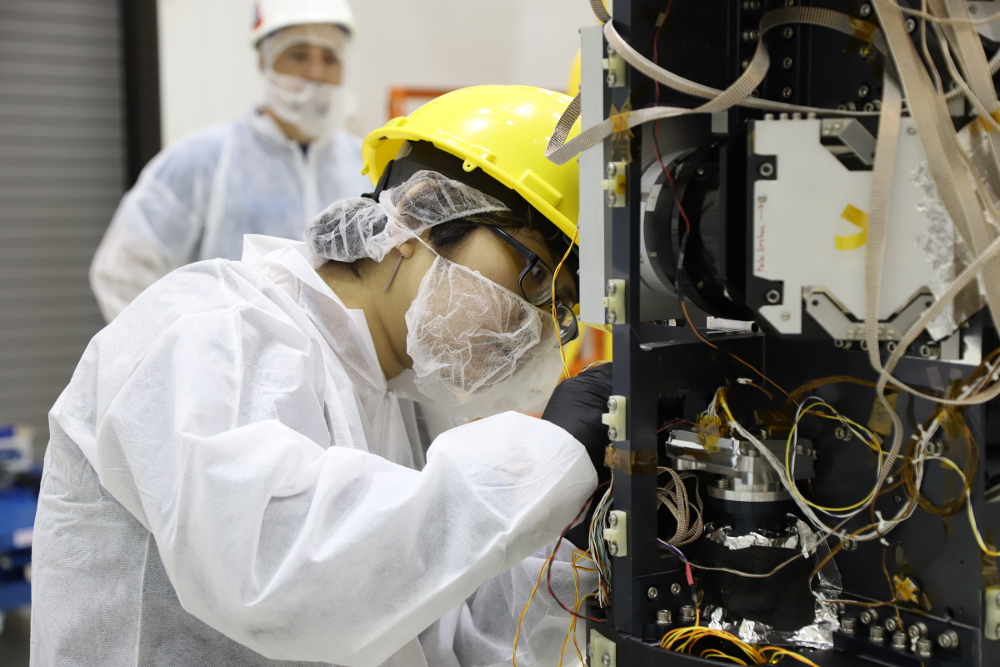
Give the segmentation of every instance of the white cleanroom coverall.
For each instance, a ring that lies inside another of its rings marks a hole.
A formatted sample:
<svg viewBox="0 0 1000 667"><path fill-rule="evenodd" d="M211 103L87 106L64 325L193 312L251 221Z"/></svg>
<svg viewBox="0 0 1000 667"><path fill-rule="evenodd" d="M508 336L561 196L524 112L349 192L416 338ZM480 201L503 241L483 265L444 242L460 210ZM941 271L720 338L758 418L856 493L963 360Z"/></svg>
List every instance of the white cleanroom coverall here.
<svg viewBox="0 0 1000 667"><path fill-rule="evenodd" d="M160 153L146 166L135 186L124 196L91 264L90 283L106 321L110 321L146 287L176 268L198 260L215 258L240 259L244 234L262 234L300 240L309 221L331 202L372 190L370 181L360 173L363 167L360 139L343 131L311 143L306 150L285 135L270 117L254 111L245 117L196 132Z"/></svg>
<svg viewBox="0 0 1000 667"><path fill-rule="evenodd" d="M362 310L348 310L316 273L303 243L249 236L243 262L209 260L181 268L155 284L91 341L69 385L54 405L35 533L31 659L34 667L74 665L182 667L314 664L421 666L508 665L515 624L551 542L573 518L595 488L596 474L584 447L556 425L511 412L460 426L441 434L426 452L409 437L399 399L387 388ZM569 619L541 586L521 635L519 663L555 665ZM574 598L567 562L553 571L557 592L566 604Z"/></svg>

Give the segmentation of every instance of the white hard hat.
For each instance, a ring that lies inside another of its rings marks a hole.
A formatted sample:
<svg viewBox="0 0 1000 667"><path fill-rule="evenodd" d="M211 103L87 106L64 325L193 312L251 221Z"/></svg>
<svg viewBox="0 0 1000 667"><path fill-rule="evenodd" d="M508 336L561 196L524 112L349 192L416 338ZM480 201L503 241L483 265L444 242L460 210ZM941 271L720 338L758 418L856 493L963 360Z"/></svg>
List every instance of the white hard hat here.
<svg viewBox="0 0 1000 667"><path fill-rule="evenodd" d="M251 44L256 46L262 38L283 28L295 25L310 24L333 24L343 27L349 34L355 31L353 14L347 0L255 0L253 23L251 31Z"/></svg>

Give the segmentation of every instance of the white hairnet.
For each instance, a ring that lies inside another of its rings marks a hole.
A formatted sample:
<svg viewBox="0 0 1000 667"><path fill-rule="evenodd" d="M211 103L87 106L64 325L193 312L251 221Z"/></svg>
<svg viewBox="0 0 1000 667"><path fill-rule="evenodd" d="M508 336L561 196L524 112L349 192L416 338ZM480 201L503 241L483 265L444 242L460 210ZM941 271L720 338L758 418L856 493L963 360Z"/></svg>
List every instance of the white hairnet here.
<svg viewBox="0 0 1000 667"><path fill-rule="evenodd" d="M305 231L305 240L319 256L343 262L349 262L366 257L380 262L390 250L406 240L419 237L424 231L438 224L478 214L509 210L504 204L472 187L432 171L423 170L417 172L404 183L382 192L377 202L368 198L356 197L335 202L317 216Z"/></svg>
<svg viewBox="0 0 1000 667"><path fill-rule="evenodd" d="M293 46L304 44L309 44L330 50L342 63L345 58L350 37L346 31L335 25L318 23L291 26L278 31L262 39L258 47L264 62L265 69L272 68L274 61L287 49Z"/></svg>

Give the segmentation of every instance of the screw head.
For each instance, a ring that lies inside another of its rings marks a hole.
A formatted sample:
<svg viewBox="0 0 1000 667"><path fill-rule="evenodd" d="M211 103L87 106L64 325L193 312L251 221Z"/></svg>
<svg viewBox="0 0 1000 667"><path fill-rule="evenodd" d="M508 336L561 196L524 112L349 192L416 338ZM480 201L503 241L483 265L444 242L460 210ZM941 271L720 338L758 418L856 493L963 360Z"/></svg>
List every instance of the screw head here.
<svg viewBox="0 0 1000 667"><path fill-rule="evenodd" d="M788 99L792 97L793 92L791 88L789 87L784 87L781 94L784 99Z"/></svg>
<svg viewBox="0 0 1000 667"><path fill-rule="evenodd" d="M618 432L616 427L610 426L608 429L608 435L611 440L617 440L618 436Z"/></svg>
<svg viewBox="0 0 1000 667"><path fill-rule="evenodd" d="M914 19L908 18L905 22L905 26L907 31L911 33L916 29L916 23Z"/></svg>
<svg viewBox="0 0 1000 667"><path fill-rule="evenodd" d="M607 406L610 412L615 412L618 408L618 404L616 398L611 397L608 399Z"/></svg>
<svg viewBox="0 0 1000 667"><path fill-rule="evenodd" d="M784 321L789 321L791 318L791 313L788 311L783 311L780 315L781 319Z"/></svg>
<svg viewBox="0 0 1000 667"><path fill-rule="evenodd" d="M865 85L861 85L858 90L858 96L863 98L868 96L870 92L869 86Z"/></svg>
<svg viewBox="0 0 1000 667"><path fill-rule="evenodd" d="M606 666L610 666L611 662L611 658L609 653L604 653L602 657L602 664Z"/></svg>
<svg viewBox="0 0 1000 667"><path fill-rule="evenodd" d="M790 69L793 67L794 63L793 59L790 57L785 57L782 62L783 69Z"/></svg>
<svg viewBox="0 0 1000 667"><path fill-rule="evenodd" d="M953 630L947 630L938 635L937 642L940 647L946 649L958 648L959 640L957 633Z"/></svg>
<svg viewBox="0 0 1000 667"><path fill-rule="evenodd" d="M774 304L778 303L781 299L781 294L776 290L771 290L766 293L765 298L769 304Z"/></svg>
<svg viewBox="0 0 1000 667"><path fill-rule="evenodd" d="M608 518L608 522L611 527L617 526L619 522L619 518L617 514L611 513Z"/></svg>
<svg viewBox="0 0 1000 667"><path fill-rule="evenodd" d="M878 621L878 612L873 609L866 609L861 613L860 618L861 622L866 625L872 625Z"/></svg>
<svg viewBox="0 0 1000 667"><path fill-rule="evenodd" d="M883 623L884 627L887 632L894 633L898 628L898 622L895 616L891 616Z"/></svg>
<svg viewBox="0 0 1000 667"><path fill-rule="evenodd" d="M794 29L790 27L783 28L782 34L785 39L791 39L794 35Z"/></svg>
<svg viewBox="0 0 1000 667"><path fill-rule="evenodd" d="M617 173L617 166L612 162L608 162L606 170L608 176L615 176Z"/></svg>
<svg viewBox="0 0 1000 667"><path fill-rule="evenodd" d="M867 4L861 6L860 11L860 15L863 17L867 17L871 15L872 9L871 5Z"/></svg>
<svg viewBox="0 0 1000 667"><path fill-rule="evenodd" d="M617 195L613 194L608 194L606 198L606 202L609 207L614 207L617 203Z"/></svg>
<svg viewBox="0 0 1000 667"><path fill-rule="evenodd" d="M613 295L617 293L617 284L614 280L610 280L607 285L607 292L609 295Z"/></svg>
<svg viewBox="0 0 1000 667"><path fill-rule="evenodd" d="M771 177L774 173L774 165L769 162L762 162L758 168L758 172L761 176L766 177Z"/></svg>
<svg viewBox="0 0 1000 667"><path fill-rule="evenodd" d="M925 624L921 622L917 622L912 624L911 624L907 630L908 636L912 639L919 639L926 636L927 632L927 628Z"/></svg>
<svg viewBox="0 0 1000 667"><path fill-rule="evenodd" d="M647 597L651 600L655 600L658 596L659 590L655 587L649 587L647 590Z"/></svg>
<svg viewBox="0 0 1000 667"><path fill-rule="evenodd" d="M675 583L671 584L670 590L671 594L675 596L679 596L682 592L682 588L680 584L675 582Z"/></svg>
<svg viewBox="0 0 1000 667"><path fill-rule="evenodd" d="M614 73L609 73L606 78L608 86L614 86L617 82L617 75Z"/></svg>
<svg viewBox="0 0 1000 667"><path fill-rule="evenodd" d="M612 542L611 544L610 542L608 548L610 555L615 556L618 552L618 548L617 544Z"/></svg>

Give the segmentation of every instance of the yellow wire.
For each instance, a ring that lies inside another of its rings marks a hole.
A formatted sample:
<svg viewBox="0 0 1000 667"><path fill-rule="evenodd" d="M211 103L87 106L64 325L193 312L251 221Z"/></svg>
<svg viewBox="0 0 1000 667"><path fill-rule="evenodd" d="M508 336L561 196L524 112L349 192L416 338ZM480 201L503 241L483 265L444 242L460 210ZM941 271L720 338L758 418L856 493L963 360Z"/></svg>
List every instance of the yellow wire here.
<svg viewBox="0 0 1000 667"><path fill-rule="evenodd" d="M774 652L774 656L770 659L767 664L777 664L777 661L773 658L778 656L789 657L812 667L819 667L817 664L801 655L792 651L777 647L765 647L759 651L762 655L768 652Z"/></svg>
<svg viewBox="0 0 1000 667"><path fill-rule="evenodd" d="M724 659L730 662L741 665L745 667L748 666L746 662L738 658L729 655L717 649L707 649L702 651L699 657L704 658L717 658Z"/></svg>
<svg viewBox="0 0 1000 667"><path fill-rule="evenodd" d="M982 552L988 556L995 558L1000 557L1000 552L989 549L982 538L972 508L971 497L968 491L966 493L966 503L967 513L971 528L978 545ZM964 484L967 480L965 475L958 465L949 459L944 457L932 457L932 459L944 464L958 474L962 479Z"/></svg>
<svg viewBox="0 0 1000 667"><path fill-rule="evenodd" d="M514 638L512 652L512 663L513 667L517 667L517 662L516 653L524 618L536 594L543 576L548 569L550 561L559 545L558 540L553 550L552 556L543 563L533 588L519 617Z"/></svg>
<svg viewBox="0 0 1000 667"><path fill-rule="evenodd" d="M570 371L566 359L565 352L560 333L556 304L556 282L562 267L568 258L579 237L579 227L574 233L572 241L567 250L553 272L552 282L550 287L551 309L551 313L557 337L563 367L566 379L570 377Z"/></svg>
<svg viewBox="0 0 1000 667"><path fill-rule="evenodd" d="M848 424L868 447L879 454L879 469L881 469L884 458L884 453L880 446L874 445L875 437L870 430L839 414L834 408L824 401L819 400L814 405L829 409L834 415L827 415L820 412L812 412L811 407L797 415L790 431L786 442L785 463L785 474L791 488L797 497L811 507L828 512L847 512L865 506L874 496L876 492L875 488L862 500L850 506L838 508L826 507L812 502L805 498L798 490L794 482L791 467L791 454L792 442L800 421L807 414ZM871 441L861 435L871 437Z"/></svg>

